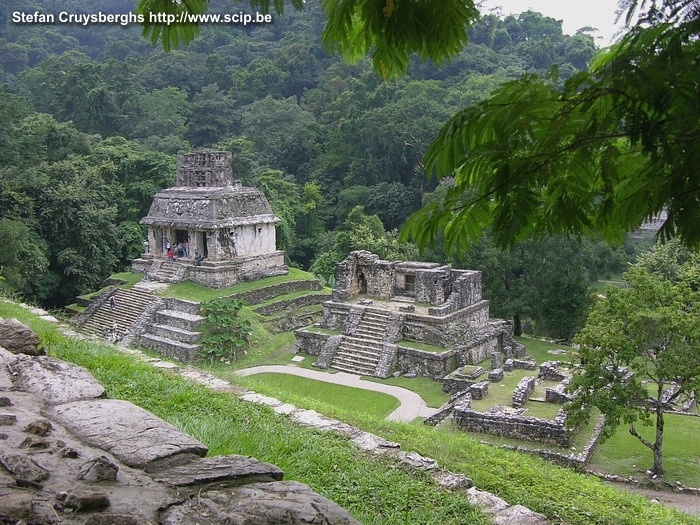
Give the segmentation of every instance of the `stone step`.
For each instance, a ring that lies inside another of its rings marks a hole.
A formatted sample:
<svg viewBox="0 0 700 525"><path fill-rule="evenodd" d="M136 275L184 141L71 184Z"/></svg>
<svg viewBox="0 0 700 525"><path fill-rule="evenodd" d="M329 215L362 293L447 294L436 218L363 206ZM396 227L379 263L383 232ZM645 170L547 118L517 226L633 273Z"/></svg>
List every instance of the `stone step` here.
<svg viewBox="0 0 700 525"><path fill-rule="evenodd" d="M334 365L339 364L345 366L352 366L361 369L370 370L374 370L378 364L378 360L367 360L355 358L353 356L343 355L337 354L332 362Z"/></svg>
<svg viewBox="0 0 700 525"><path fill-rule="evenodd" d="M362 314L362 319L373 320L384 322L388 322L390 317L390 313L386 312L380 312L367 310Z"/></svg>
<svg viewBox="0 0 700 525"><path fill-rule="evenodd" d="M348 343L352 346L360 348L371 348L375 349L377 348L381 349L383 346L383 342L375 340L360 338L352 336L344 336L343 343Z"/></svg>
<svg viewBox="0 0 700 525"><path fill-rule="evenodd" d="M379 356L373 355L368 356L355 353L349 353L339 350L334 357L333 362L337 360L342 361L348 363L354 363L360 366L368 366L375 367L379 361Z"/></svg>
<svg viewBox="0 0 700 525"><path fill-rule="evenodd" d="M142 334L139 338L139 343L146 348L156 351L160 354L188 363L194 363L200 359L201 345L185 343L173 340L168 338L150 334Z"/></svg>
<svg viewBox="0 0 700 525"><path fill-rule="evenodd" d="M342 354L345 355L356 355L363 358L370 359L378 359L382 352L373 350L361 349L352 347L348 347L342 344L339 347L336 355Z"/></svg>
<svg viewBox="0 0 700 525"><path fill-rule="evenodd" d="M146 291L130 289L117 289L113 294L115 301L115 308L110 310L109 302L105 302L86 322L83 327L83 330L90 333L102 334L106 330L111 330L115 322L119 330L123 330L130 327L136 321L153 299L152 294Z"/></svg>
<svg viewBox="0 0 700 525"><path fill-rule="evenodd" d="M386 326L388 325L377 325L364 323L360 323L359 322L358 327L359 328L366 330L366 331L375 333L382 334L386 331Z"/></svg>
<svg viewBox="0 0 700 525"><path fill-rule="evenodd" d="M167 309L156 312L155 319L156 324L159 324L181 328L194 331L205 322L206 322L207 318L203 316L175 310L169 310Z"/></svg>
<svg viewBox="0 0 700 525"><path fill-rule="evenodd" d="M148 326L147 331L148 334L157 336L185 343L196 344L199 340L201 336L200 332L180 328L172 326L157 324Z"/></svg>
<svg viewBox="0 0 700 525"><path fill-rule="evenodd" d="M348 373L359 375L374 376L374 368L364 367L357 367L351 364L347 364L340 362L337 363L334 361L331 368Z"/></svg>
<svg viewBox="0 0 700 525"><path fill-rule="evenodd" d="M384 337L384 332L372 331L366 329L362 327L358 327L355 331L354 336L360 338L365 338L374 340L383 341Z"/></svg>
<svg viewBox="0 0 700 525"><path fill-rule="evenodd" d="M362 320L358 323L358 327L364 327L370 329L374 329L384 331L387 325L387 323L371 320L360 319Z"/></svg>

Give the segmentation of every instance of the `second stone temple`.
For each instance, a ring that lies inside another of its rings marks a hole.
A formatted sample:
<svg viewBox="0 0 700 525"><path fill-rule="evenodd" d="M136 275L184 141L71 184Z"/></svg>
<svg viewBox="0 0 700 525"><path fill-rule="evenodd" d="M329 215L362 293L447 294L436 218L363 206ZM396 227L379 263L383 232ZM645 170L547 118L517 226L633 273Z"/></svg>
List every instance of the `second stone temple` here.
<svg viewBox="0 0 700 525"><path fill-rule="evenodd" d="M189 280L215 288L228 286L237 282L289 273L284 263L284 252L276 249L276 223L280 220L274 213L264 194L258 189L244 186L233 177L230 152L211 152L207 151L178 156L176 186L164 190L156 194L148 214L141 222L148 227L147 252L133 262L132 268L156 279L167 281Z"/></svg>

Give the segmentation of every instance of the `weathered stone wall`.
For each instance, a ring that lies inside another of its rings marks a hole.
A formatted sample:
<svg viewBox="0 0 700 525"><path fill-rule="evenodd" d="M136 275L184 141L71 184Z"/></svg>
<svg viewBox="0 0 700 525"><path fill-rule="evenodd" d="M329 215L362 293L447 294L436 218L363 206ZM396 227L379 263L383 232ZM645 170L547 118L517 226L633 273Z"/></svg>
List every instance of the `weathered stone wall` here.
<svg viewBox="0 0 700 525"><path fill-rule="evenodd" d="M210 262L206 263L201 266L187 266L187 271L183 278L211 288L220 288L233 285L238 282L257 279L279 275L284 275L288 274L288 268L284 264L284 252L278 251L261 256L238 257L234 261Z"/></svg>
<svg viewBox="0 0 700 525"><path fill-rule="evenodd" d="M415 298L417 302L435 305L442 305L450 295L452 287L450 269L447 265L433 269L420 269L415 272Z"/></svg>
<svg viewBox="0 0 700 525"><path fill-rule="evenodd" d="M319 356L331 335L317 332L308 331L304 329L295 330L295 336L296 340L295 347L298 351L302 351L303 353L315 356Z"/></svg>
<svg viewBox="0 0 700 525"><path fill-rule="evenodd" d="M338 330L342 330L344 325L345 325L350 311L350 304L339 302L333 300L323 303L323 320L320 325L324 328ZM335 289L333 294L335 297Z"/></svg>
<svg viewBox="0 0 700 525"><path fill-rule="evenodd" d="M449 314L443 317L434 317L410 313L406 313L404 320L402 338L409 340L450 348L476 335L481 329L487 325L488 317L488 301L482 301L469 307Z"/></svg>
<svg viewBox="0 0 700 525"><path fill-rule="evenodd" d="M536 377L523 377L519 382L514 391L512 399L512 406L515 408L523 407L529 398L535 387L536 383Z"/></svg>
<svg viewBox="0 0 700 525"><path fill-rule="evenodd" d="M461 407L455 407L453 414L454 422L458 427L467 431L485 433L502 436L554 444L568 448L571 444L571 437L569 431L564 427L565 419L562 411L552 420L494 413L479 412Z"/></svg>
<svg viewBox="0 0 700 525"><path fill-rule="evenodd" d="M282 310L288 309L292 306L299 308L313 304L317 304L323 300L330 299L330 293L328 294L316 294L306 295L294 298L278 301L272 304L255 308L256 312L262 315L267 316L271 315Z"/></svg>
<svg viewBox="0 0 700 525"><path fill-rule="evenodd" d="M430 315L443 316L469 306L473 305L482 301L482 295L481 272L470 270L451 270L451 282L449 298L442 305L434 307L429 310Z"/></svg>
<svg viewBox="0 0 700 525"><path fill-rule="evenodd" d="M258 304L282 295L300 291L317 291L322 289L320 282L316 280L299 280L295 281L289 281L246 292L230 295L227 297L242 300L249 304Z"/></svg>
<svg viewBox="0 0 700 525"><path fill-rule="evenodd" d="M435 380L439 381L457 367L458 362L458 358L455 351L451 350L440 353L435 353L398 345L397 350L397 370L403 373L414 373L419 376L424 377L430 377Z"/></svg>
<svg viewBox="0 0 700 525"><path fill-rule="evenodd" d="M177 175L176 186L203 187L212 187L229 185L233 183L233 177L231 165L232 153L227 151L215 152L204 151L177 156Z"/></svg>
<svg viewBox="0 0 700 525"><path fill-rule="evenodd" d="M473 364L482 362L489 358L494 353L498 353L501 347L498 334L489 333L476 336L467 341L462 345L455 346L460 358L460 365Z"/></svg>
<svg viewBox="0 0 700 525"><path fill-rule="evenodd" d="M568 374L564 373L562 369L562 363L555 361L547 361L539 365L539 369L538 378L547 380L556 381L561 381L570 376Z"/></svg>

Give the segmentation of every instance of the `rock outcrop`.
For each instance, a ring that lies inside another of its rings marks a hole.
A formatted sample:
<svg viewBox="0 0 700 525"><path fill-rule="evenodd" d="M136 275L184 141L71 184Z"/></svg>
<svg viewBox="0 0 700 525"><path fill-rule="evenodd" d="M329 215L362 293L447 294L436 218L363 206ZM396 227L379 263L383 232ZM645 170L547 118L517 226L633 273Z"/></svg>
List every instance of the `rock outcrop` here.
<svg viewBox="0 0 700 525"><path fill-rule="evenodd" d="M106 399L104 389L85 369L44 355L31 356L8 351L0 347L0 524L44 524L127 525L158 524L177 525L230 523L251 525L280 524L357 524L350 514L336 504L299 483L282 481L283 472L275 466L244 456L205 457L208 448L162 420L128 402ZM37 354L38 340L28 349L29 354ZM0 335L0 345L16 340Z"/></svg>

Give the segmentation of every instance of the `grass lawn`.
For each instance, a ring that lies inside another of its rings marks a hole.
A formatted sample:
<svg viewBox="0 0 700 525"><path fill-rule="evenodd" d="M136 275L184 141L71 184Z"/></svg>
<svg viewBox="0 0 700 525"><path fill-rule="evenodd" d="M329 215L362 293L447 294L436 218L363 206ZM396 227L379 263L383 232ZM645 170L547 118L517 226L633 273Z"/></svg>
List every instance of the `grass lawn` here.
<svg viewBox="0 0 700 525"><path fill-rule="evenodd" d="M127 282L123 285L120 285L121 288L128 289L132 288L135 284L141 281L143 277L143 273L129 272L120 272L120 273L111 274L111 278L117 279Z"/></svg>
<svg viewBox="0 0 700 525"><path fill-rule="evenodd" d="M392 377L385 379L371 377L364 377L363 380L401 387L414 392L421 396L426 402L428 407L438 408L450 400L450 396L442 391L442 384L429 378L422 377L408 378L401 376L396 378Z"/></svg>
<svg viewBox="0 0 700 525"><path fill-rule="evenodd" d="M525 346L526 353L534 359L539 364L548 361L575 361L577 357L577 353L575 349L566 345L524 337L516 336L514 339ZM558 350L565 350L567 354L558 354Z"/></svg>
<svg viewBox="0 0 700 525"><path fill-rule="evenodd" d="M363 523L375 525L424 524L459 525L485 525L491 522L468 504L461 492L441 490L423 473L396 467L391 461L367 457L355 449L345 438L300 427L284 417L275 415L269 408L241 402L228 394L213 392L116 351L108 345L69 339L59 334L54 326L35 317L17 306L0 303L0 316L18 318L33 328L53 355L88 368L105 387L110 397L129 400L184 430L210 447L210 454L244 454L275 464L285 471L285 480L299 480L348 509ZM585 525L637 525L641 524L698 525L700 521L647 500L606 486L597 479L554 466L539 459L478 444L463 433L437 432L431 427L391 422L346 410L342 420L401 444L404 451L415 451L437 460L443 468L470 476L479 488L493 492L513 504L521 504L546 515L554 524Z"/></svg>
<svg viewBox="0 0 700 525"><path fill-rule="evenodd" d="M672 483L679 481L687 486L700 487L700 417L667 414L664 419L664 468L666 472L662 480ZM591 468L608 473L613 473L621 476L644 477L646 469L651 468L653 461L652 452L628 432L626 426L622 425L611 438L597 447L591 459ZM648 427L638 424L636 429L647 439L654 440L654 427Z"/></svg>
<svg viewBox="0 0 700 525"><path fill-rule="evenodd" d="M398 346L402 346L414 349L421 350L433 353L442 353L448 350L445 348L423 343L419 342L412 341L406 340L401 340L396 343Z"/></svg>
<svg viewBox="0 0 700 525"><path fill-rule="evenodd" d="M235 285L218 289L213 289L188 281L170 284L167 288L158 292L158 295L166 297L174 297L196 301L203 301L264 288L271 285L292 281L303 280L317 280L312 274L290 267L288 275L276 276L263 279L256 281L239 283Z"/></svg>
<svg viewBox="0 0 700 525"><path fill-rule="evenodd" d="M381 419L386 417L400 405L399 401L391 395L340 385L290 375L274 373L264 373L237 379L237 382L254 391L278 398L282 398L302 408L313 409L326 405L340 407L345 407L350 411L357 410L361 414Z"/></svg>

